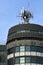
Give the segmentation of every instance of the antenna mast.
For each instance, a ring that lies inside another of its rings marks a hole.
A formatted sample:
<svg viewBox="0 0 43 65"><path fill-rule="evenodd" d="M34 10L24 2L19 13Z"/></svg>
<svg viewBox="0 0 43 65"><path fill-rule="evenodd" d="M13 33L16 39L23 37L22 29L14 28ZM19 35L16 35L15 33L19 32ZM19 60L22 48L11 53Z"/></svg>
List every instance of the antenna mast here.
<svg viewBox="0 0 43 65"><path fill-rule="evenodd" d="M28 8L28 10L24 10L24 8L22 8L21 13L22 14L18 16L21 17L24 21L24 23L29 23L30 18L33 18L33 16L31 12L30 12Z"/></svg>

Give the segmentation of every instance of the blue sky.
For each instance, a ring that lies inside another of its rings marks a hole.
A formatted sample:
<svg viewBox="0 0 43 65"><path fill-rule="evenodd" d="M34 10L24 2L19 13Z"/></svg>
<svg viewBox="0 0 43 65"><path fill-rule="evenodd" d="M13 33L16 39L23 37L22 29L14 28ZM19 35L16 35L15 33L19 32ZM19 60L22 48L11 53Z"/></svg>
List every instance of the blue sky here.
<svg viewBox="0 0 43 65"><path fill-rule="evenodd" d="M22 23L23 19L22 21L19 17L17 17L22 7L24 7L27 11L28 7L28 3L30 3L30 7L29 8L30 10L33 14L34 18L30 20L30 23L38 24L43 26L43 0L0 0L0 44L5 44L5 43L7 39L8 32L9 28L20 23Z"/></svg>

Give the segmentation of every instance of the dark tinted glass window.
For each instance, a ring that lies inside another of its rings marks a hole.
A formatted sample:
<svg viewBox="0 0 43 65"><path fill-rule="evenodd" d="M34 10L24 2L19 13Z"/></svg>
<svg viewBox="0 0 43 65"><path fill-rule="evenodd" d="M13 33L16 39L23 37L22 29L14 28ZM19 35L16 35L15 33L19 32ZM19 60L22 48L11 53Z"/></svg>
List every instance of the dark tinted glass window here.
<svg viewBox="0 0 43 65"><path fill-rule="evenodd" d="M43 64L43 58L39 57L37 57L36 62L37 63Z"/></svg>
<svg viewBox="0 0 43 65"><path fill-rule="evenodd" d="M19 52L19 46L15 48L15 52Z"/></svg>
<svg viewBox="0 0 43 65"><path fill-rule="evenodd" d="M20 58L15 58L15 64L19 64L20 62L19 63L20 59L19 61Z"/></svg>
<svg viewBox="0 0 43 65"><path fill-rule="evenodd" d="M37 48L37 52L40 52L40 47L39 46L35 47Z"/></svg>
<svg viewBox="0 0 43 65"><path fill-rule="evenodd" d="M33 45L29 46L19 46L15 48L15 52L25 52L26 50L26 52L30 51L37 52L42 52L43 54L43 47L38 46L34 46Z"/></svg>
<svg viewBox="0 0 43 65"><path fill-rule="evenodd" d="M31 63L43 64L43 58L41 57L37 57L32 56L28 57L25 57L15 58L15 64L20 64Z"/></svg>
<svg viewBox="0 0 43 65"><path fill-rule="evenodd" d="M6 51L0 51L0 55L6 55Z"/></svg>
<svg viewBox="0 0 43 65"><path fill-rule="evenodd" d="M30 61L32 62L30 63L36 63L36 57L31 57Z"/></svg>
<svg viewBox="0 0 43 65"><path fill-rule="evenodd" d="M26 46L26 51L30 51L30 46Z"/></svg>
<svg viewBox="0 0 43 65"><path fill-rule="evenodd" d="M26 57L25 59L26 63L32 63L43 64L43 58L41 57L36 57L30 56L32 57Z"/></svg>
<svg viewBox="0 0 43 65"><path fill-rule="evenodd" d="M13 65L14 60L13 59L13 58L9 59L7 62L8 64L6 65Z"/></svg>
<svg viewBox="0 0 43 65"><path fill-rule="evenodd" d="M43 54L43 47L40 47L40 52L42 52Z"/></svg>
<svg viewBox="0 0 43 65"><path fill-rule="evenodd" d="M14 48L10 48L10 50L9 48L7 53L10 54L14 52Z"/></svg>
<svg viewBox="0 0 43 65"><path fill-rule="evenodd" d="M6 63L5 62L1 62L0 65L6 65Z"/></svg>
<svg viewBox="0 0 43 65"><path fill-rule="evenodd" d="M30 63L30 57L26 57L26 63Z"/></svg>
<svg viewBox="0 0 43 65"><path fill-rule="evenodd" d="M30 50L33 51L37 52L35 51L37 51L37 47L35 46L30 46Z"/></svg>

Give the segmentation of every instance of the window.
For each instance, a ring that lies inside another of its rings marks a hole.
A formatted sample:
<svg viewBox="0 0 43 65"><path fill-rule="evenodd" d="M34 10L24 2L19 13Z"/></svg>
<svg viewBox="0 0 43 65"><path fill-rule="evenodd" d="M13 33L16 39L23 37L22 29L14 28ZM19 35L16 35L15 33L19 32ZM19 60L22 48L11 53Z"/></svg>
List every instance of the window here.
<svg viewBox="0 0 43 65"><path fill-rule="evenodd" d="M36 62L37 63L43 64L43 58L39 57L37 57Z"/></svg>
<svg viewBox="0 0 43 65"><path fill-rule="evenodd" d="M30 51L30 46L26 46L26 51Z"/></svg>
<svg viewBox="0 0 43 65"><path fill-rule="evenodd" d="M6 65L13 65L13 61L14 63L13 58L9 59L7 62L8 64Z"/></svg>
<svg viewBox="0 0 43 65"><path fill-rule="evenodd" d="M9 49L8 50L8 54L10 54L14 52L14 48L13 47Z"/></svg>
<svg viewBox="0 0 43 65"><path fill-rule="evenodd" d="M43 48L39 46L30 46L30 50L33 51L38 52L42 52L43 54Z"/></svg>
<svg viewBox="0 0 43 65"><path fill-rule="evenodd" d="M19 59L21 58L15 58L15 64L19 64L20 59L19 61Z"/></svg>
<svg viewBox="0 0 43 65"><path fill-rule="evenodd" d="M5 55L6 53L6 51L0 51L0 55Z"/></svg>
<svg viewBox="0 0 43 65"><path fill-rule="evenodd" d="M32 56L28 56L26 57L19 57L15 58L15 64L20 64L31 63L43 64L43 58L41 57L36 57ZM12 61L9 62L12 63Z"/></svg>
<svg viewBox="0 0 43 65"><path fill-rule="evenodd" d="M6 63L5 62L1 62L0 65L6 65Z"/></svg>
<svg viewBox="0 0 43 65"><path fill-rule="evenodd" d="M37 51L37 47L35 46L30 46L30 50L33 51L37 52L35 51Z"/></svg>
<svg viewBox="0 0 43 65"><path fill-rule="evenodd" d="M15 52L19 52L19 46L15 48Z"/></svg>
<svg viewBox="0 0 43 65"><path fill-rule="evenodd" d="M43 47L38 46L37 48L37 52L42 52L43 54Z"/></svg>
<svg viewBox="0 0 43 65"><path fill-rule="evenodd" d="M37 52L42 52L43 54L43 47L30 45L31 46L18 46L15 48L15 52L25 52L26 50L26 52L30 51ZM14 52L14 49L12 48L10 49L8 49L8 53L10 53Z"/></svg>
<svg viewBox="0 0 43 65"><path fill-rule="evenodd" d="M42 52L43 54L43 47L40 47L40 52Z"/></svg>
<svg viewBox="0 0 43 65"><path fill-rule="evenodd" d="M25 46L20 46L20 52L24 52L25 50Z"/></svg>
<svg viewBox="0 0 43 65"><path fill-rule="evenodd" d="M37 52L40 52L40 47L39 46L35 47L37 48Z"/></svg>
<svg viewBox="0 0 43 65"><path fill-rule="evenodd" d="M24 64L25 62L25 57L21 57L20 60L20 64Z"/></svg>
<svg viewBox="0 0 43 65"><path fill-rule="evenodd" d="M30 63L30 57L26 57L26 63Z"/></svg>
<svg viewBox="0 0 43 65"><path fill-rule="evenodd" d="M32 62L30 63L36 63L36 57L31 57L30 61Z"/></svg>

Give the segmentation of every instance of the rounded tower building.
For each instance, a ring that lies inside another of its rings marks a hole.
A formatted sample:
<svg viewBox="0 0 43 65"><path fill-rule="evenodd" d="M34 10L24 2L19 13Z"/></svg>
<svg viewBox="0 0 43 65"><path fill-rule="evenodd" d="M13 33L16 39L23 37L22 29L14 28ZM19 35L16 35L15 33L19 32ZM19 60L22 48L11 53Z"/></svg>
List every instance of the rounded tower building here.
<svg viewBox="0 0 43 65"><path fill-rule="evenodd" d="M43 65L43 26L38 25L34 24L20 24L15 26L14 26L9 29L7 41L7 65Z"/></svg>
<svg viewBox="0 0 43 65"><path fill-rule="evenodd" d="M23 18L25 23L24 24L20 24L12 27L10 28L8 34L7 41L6 46L7 44L7 65L43 65L43 26L41 26L36 24L32 24L28 23L28 21L32 16L32 14L28 11L23 10L22 13L21 17Z"/></svg>

